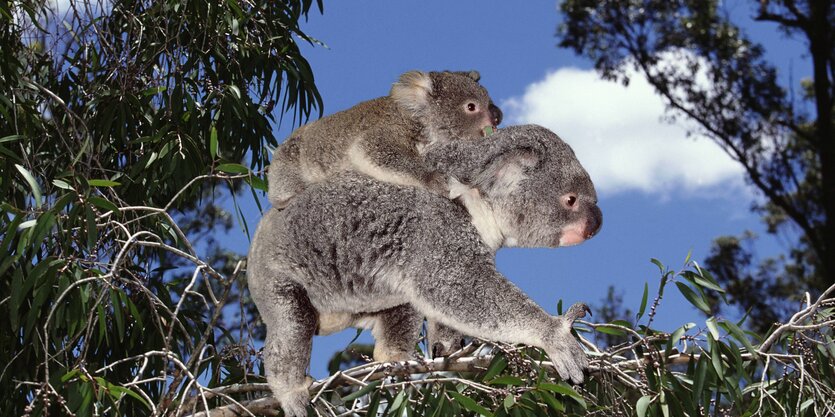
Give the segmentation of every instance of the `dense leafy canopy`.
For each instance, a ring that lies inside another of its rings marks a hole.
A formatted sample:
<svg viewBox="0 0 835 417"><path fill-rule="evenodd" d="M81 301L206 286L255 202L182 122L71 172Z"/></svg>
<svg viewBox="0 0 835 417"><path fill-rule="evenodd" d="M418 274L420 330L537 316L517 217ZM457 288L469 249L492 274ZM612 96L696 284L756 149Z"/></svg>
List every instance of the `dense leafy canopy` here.
<svg viewBox="0 0 835 417"><path fill-rule="evenodd" d="M220 371L224 354L208 355L206 348L220 349L234 341L220 325L223 304L243 289L233 257L214 246L212 260L201 260L191 242L230 220L215 204L213 189L239 189L242 181L227 187L216 179L236 174L256 189L266 190L261 179L249 170L259 171L267 164L276 114L290 113L299 122L323 107L309 66L295 40L313 41L298 29L298 20L309 12L313 1L246 2L230 1L76 1L61 3L66 10L50 11L48 2L3 0L0 4L0 225L3 255L0 259L0 363L0 410L9 415L79 414L142 415L165 409L184 389L185 370L214 368L207 378L214 384L234 374ZM190 264L191 272L178 268Z"/></svg>

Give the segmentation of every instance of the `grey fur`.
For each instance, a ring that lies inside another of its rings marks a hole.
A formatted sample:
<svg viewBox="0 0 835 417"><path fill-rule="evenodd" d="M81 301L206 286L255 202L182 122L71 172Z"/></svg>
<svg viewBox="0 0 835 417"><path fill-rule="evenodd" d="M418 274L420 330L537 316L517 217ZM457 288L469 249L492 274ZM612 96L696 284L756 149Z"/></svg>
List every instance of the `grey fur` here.
<svg viewBox="0 0 835 417"><path fill-rule="evenodd" d="M445 176L425 165L420 155L433 147L452 140L467 140L481 138L485 127L498 125L501 121L502 111L494 105L487 92L478 82L480 76L477 71L463 72L429 72L411 71L403 74L393 86L389 95L361 103L353 107L310 123L295 130L286 141L275 150L269 173L269 199L273 206L281 208L311 184L323 181L334 173L346 169L363 173L379 180L404 185L422 186L441 195L446 195L447 180ZM471 102L474 106L474 112L466 108Z"/></svg>
<svg viewBox="0 0 835 417"><path fill-rule="evenodd" d="M288 416L304 416L309 381L304 374L310 359L311 336L319 329L328 332L347 326L371 327L377 342L375 358L389 360L410 359L417 337L417 329L423 317L481 339L533 345L545 349L562 378L581 383L588 359L570 332L573 321L585 311L575 306L567 316L550 316L495 269L495 250L503 245L556 247L563 235L580 233L584 239L593 236L602 222L592 182L568 146L547 129L534 125L505 128L485 142L454 142L428 152L425 159L436 168L474 186L476 191L462 191L457 203L418 188L380 182L360 174L347 172L311 187L282 210L269 210L260 222L250 249L248 273L250 291L268 328L264 351L268 382ZM568 209L559 200L571 192L579 202Z"/></svg>

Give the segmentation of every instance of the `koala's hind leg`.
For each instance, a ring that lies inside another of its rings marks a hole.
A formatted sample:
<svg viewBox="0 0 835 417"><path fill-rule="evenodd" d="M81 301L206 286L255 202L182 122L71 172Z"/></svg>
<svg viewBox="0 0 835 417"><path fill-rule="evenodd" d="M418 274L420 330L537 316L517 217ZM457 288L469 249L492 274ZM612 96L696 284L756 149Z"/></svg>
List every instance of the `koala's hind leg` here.
<svg viewBox="0 0 835 417"><path fill-rule="evenodd" d="M415 347L420 337L420 331L424 315L418 313L411 305L405 304L377 312L365 317L360 321L373 320L370 324L375 341L375 345L373 355L375 360L383 362L410 360L414 358Z"/></svg>
<svg viewBox="0 0 835 417"><path fill-rule="evenodd" d="M275 150L268 172L268 198L273 207L280 209L286 207L292 198L301 193L308 185L303 176L303 168L300 161L299 143L300 137L294 136L289 138Z"/></svg>
<svg viewBox="0 0 835 417"><path fill-rule="evenodd" d="M447 326L432 320L427 320L427 336L429 348L433 358L448 356L464 346L464 336L459 332Z"/></svg>
<svg viewBox="0 0 835 417"><path fill-rule="evenodd" d="M307 416L306 409L309 402L308 388L313 381L305 373L310 361L312 339L316 326L316 313L304 289L291 281L281 281L276 283L268 295L269 299L267 305L259 304L259 309L267 326L267 332L264 348L264 361L267 380L274 395L279 401L287 416L292 417Z"/></svg>

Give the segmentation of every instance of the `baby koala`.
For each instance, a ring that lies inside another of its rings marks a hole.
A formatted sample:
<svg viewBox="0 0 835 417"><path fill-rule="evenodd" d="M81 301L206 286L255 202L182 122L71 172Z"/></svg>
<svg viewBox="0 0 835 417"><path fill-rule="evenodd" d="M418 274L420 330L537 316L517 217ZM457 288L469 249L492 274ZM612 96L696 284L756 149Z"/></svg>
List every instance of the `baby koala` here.
<svg viewBox="0 0 835 417"><path fill-rule="evenodd" d="M446 197L448 189L446 176L424 164L422 155L435 146L454 140L473 140L488 135L502 120L501 110L494 105L486 90L478 83L480 76L478 72L432 72L410 71L402 75L392 87L389 95L364 102L296 129L285 142L276 148L268 174L269 186L268 198L274 207L282 208L311 184L323 181L334 173L345 169L360 172L379 180L396 184L418 186Z"/></svg>
<svg viewBox="0 0 835 417"><path fill-rule="evenodd" d="M495 252L500 246L553 247L577 244L594 235L603 221L593 184L568 145L547 129L531 125L505 128L485 142L456 141L435 148L424 155L428 165L467 184L456 202L419 188L378 181L349 170L311 187L281 210L269 210L259 224L250 249L247 274L250 292L268 329L263 354L268 383L288 417L306 416L310 379L306 376L313 335L352 326L370 328L376 340L374 356L378 360L410 360L424 317L456 331L485 340L527 344L543 348L563 379L581 383L588 358L571 334L571 325L588 309L582 304L573 305L563 316L550 315L495 269Z"/></svg>

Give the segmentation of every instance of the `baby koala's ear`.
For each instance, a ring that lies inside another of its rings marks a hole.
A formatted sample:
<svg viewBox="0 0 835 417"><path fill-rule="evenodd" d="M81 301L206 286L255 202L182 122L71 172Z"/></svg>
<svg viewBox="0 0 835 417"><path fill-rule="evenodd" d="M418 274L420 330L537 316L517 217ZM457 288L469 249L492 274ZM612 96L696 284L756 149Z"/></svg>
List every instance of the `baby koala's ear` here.
<svg viewBox="0 0 835 417"><path fill-rule="evenodd" d="M390 96L398 106L412 114L419 114L424 112L428 108L429 99L433 89L433 84L429 73L418 71L410 71L401 75L398 81L393 84L390 92Z"/></svg>
<svg viewBox="0 0 835 417"><path fill-rule="evenodd" d="M522 181L528 177L528 172L537 166L542 158L541 152L531 148L515 148L501 153L490 159L483 170L476 176L473 186L488 195L501 195L509 193L517 189Z"/></svg>

